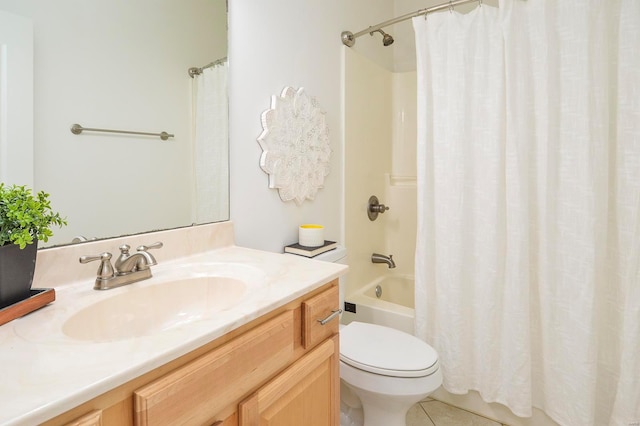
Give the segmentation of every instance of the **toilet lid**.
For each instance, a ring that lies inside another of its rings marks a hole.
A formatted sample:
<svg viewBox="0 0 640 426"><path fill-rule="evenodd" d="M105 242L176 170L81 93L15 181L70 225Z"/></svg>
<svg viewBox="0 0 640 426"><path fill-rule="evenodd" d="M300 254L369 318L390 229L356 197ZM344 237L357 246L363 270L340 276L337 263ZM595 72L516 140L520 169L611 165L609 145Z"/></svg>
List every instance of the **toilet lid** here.
<svg viewBox="0 0 640 426"><path fill-rule="evenodd" d="M340 329L340 360L353 367L376 374L397 377L422 377L430 375L438 369L437 354L433 348L421 340L409 334L387 327L373 324L357 322L353 322Z"/></svg>

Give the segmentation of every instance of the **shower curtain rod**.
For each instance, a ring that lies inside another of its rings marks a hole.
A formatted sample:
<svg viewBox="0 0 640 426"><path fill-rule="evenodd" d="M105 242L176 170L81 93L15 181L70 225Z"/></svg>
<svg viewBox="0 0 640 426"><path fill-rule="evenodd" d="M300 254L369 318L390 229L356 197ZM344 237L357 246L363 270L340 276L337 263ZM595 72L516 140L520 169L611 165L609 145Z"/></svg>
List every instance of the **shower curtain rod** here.
<svg viewBox="0 0 640 426"><path fill-rule="evenodd" d="M368 33L372 33L390 25L410 19L419 16L447 9L451 10L456 6L474 2L478 2L482 6L482 0L452 0L450 1L427 8L421 9L416 11L381 23L367 28L354 34L349 31L343 31L341 34L341 38L344 45L351 47L355 44L356 38Z"/></svg>
<svg viewBox="0 0 640 426"><path fill-rule="evenodd" d="M225 63L227 61L227 57L223 57L208 64L204 66L199 68L197 67L192 67L188 69L188 73L191 78L193 78L197 75L201 74L203 70L211 67Z"/></svg>

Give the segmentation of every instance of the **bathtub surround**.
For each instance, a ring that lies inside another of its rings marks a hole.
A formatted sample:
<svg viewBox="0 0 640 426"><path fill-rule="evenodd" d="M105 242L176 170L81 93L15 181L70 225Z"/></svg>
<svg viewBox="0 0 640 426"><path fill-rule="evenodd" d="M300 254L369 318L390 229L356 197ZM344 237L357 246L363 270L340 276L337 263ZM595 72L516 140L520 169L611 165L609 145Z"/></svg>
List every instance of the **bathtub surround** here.
<svg viewBox="0 0 640 426"><path fill-rule="evenodd" d="M500 402L520 416L530 416L535 405L563 425L633 424L640 421L640 369L637 313L640 309L639 275L640 271L640 188L638 160L640 156L640 61L635 48L640 35L640 2L621 0L611 2L503 0L499 10L486 5L467 15L445 13L414 19L418 65L418 241L416 257L416 322L418 335L434 345L442 360L446 390L461 394L478 389L484 400Z"/></svg>
<svg viewBox="0 0 640 426"><path fill-rule="evenodd" d="M392 92L390 72L348 48L344 47L345 101L345 139L349 141L345 146L345 235L344 244L349 250L350 273L347 278L346 295L352 294L365 284L372 281L379 276L383 267L371 263L371 255L373 251L389 252L385 240L391 218L401 209L395 208L378 217L376 221L370 221L367 214L369 200L372 194L376 194L378 198L387 201L385 173L391 166L392 151L390 142L392 137L390 120L392 108L391 96ZM397 257L399 264L402 258Z"/></svg>

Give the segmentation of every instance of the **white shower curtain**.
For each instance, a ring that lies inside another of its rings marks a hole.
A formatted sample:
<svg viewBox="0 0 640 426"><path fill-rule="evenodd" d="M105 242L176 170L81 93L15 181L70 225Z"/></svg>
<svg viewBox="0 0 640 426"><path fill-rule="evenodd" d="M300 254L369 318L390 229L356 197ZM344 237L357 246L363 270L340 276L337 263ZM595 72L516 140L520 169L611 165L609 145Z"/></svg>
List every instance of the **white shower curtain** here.
<svg viewBox="0 0 640 426"><path fill-rule="evenodd" d="M444 373L444 387L454 394L476 389L487 402L501 402L519 416L530 416L535 405L563 425L633 425L640 421L640 50L640 0L501 0L499 10L484 4L467 15L449 12L414 18L418 68L418 236L416 252L416 334L437 348Z"/></svg>
<svg viewBox="0 0 640 426"><path fill-rule="evenodd" d="M227 62L225 62L202 70L201 74L195 77L193 84L194 114L194 123L193 166L195 187L194 192L194 222L199 223L227 220L229 215L228 196L228 115L227 77L228 71Z"/></svg>

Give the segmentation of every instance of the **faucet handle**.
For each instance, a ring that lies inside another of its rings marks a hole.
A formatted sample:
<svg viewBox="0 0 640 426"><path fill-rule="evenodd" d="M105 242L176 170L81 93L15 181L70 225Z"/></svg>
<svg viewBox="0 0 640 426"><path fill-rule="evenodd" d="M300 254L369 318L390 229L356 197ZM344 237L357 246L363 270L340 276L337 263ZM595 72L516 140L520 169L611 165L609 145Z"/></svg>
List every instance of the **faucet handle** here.
<svg viewBox="0 0 640 426"><path fill-rule="evenodd" d="M142 252L146 254L148 261L148 266L152 266L157 264L157 262L155 258L152 254L148 252L148 250L162 248L164 243L160 242L156 242L150 245L141 245L136 248L137 252Z"/></svg>
<svg viewBox="0 0 640 426"><path fill-rule="evenodd" d="M112 278L115 274L113 267L110 260L112 256L112 254L108 252L104 252L99 255L93 255L95 256L87 255L82 256L78 259L80 263L84 264L88 263L92 261L101 261L100 265L97 272L97 280L103 280Z"/></svg>
<svg viewBox="0 0 640 426"><path fill-rule="evenodd" d="M162 242L156 242L150 245L141 245L136 248L137 251L147 251L151 249L156 249L164 247Z"/></svg>

